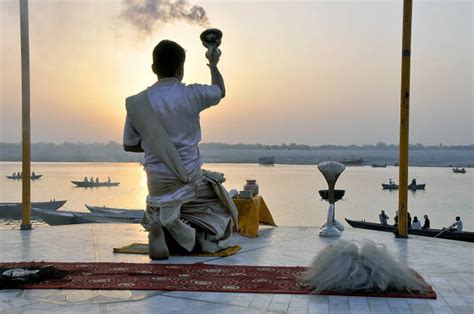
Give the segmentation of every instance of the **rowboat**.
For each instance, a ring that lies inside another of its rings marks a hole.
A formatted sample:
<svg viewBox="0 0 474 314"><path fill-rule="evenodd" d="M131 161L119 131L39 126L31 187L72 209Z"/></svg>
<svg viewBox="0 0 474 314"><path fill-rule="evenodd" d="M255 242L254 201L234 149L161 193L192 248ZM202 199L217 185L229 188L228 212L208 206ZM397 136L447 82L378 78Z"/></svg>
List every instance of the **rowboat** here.
<svg viewBox="0 0 474 314"><path fill-rule="evenodd" d="M394 183L388 184L382 183L382 189L387 190L398 190L398 185Z"/></svg>
<svg viewBox="0 0 474 314"><path fill-rule="evenodd" d="M15 219L21 219L22 215L22 203L15 203L0 203L0 218ZM55 211L63 206L66 202L66 200L58 200L60 201L38 202L33 202L30 206L33 208L45 209Z"/></svg>
<svg viewBox="0 0 474 314"><path fill-rule="evenodd" d="M464 174L466 173L466 169L464 168L459 168L455 167L457 168L452 168L453 173L459 173Z"/></svg>
<svg viewBox="0 0 474 314"><path fill-rule="evenodd" d="M87 223L139 223L143 215L143 212L139 213L126 214L106 213L91 213L72 211L56 211L44 209L32 208L33 215L38 218L39 218L51 226Z"/></svg>
<svg viewBox="0 0 474 314"><path fill-rule="evenodd" d="M386 168L387 166L387 164L377 164L375 163L371 165L373 168Z"/></svg>
<svg viewBox="0 0 474 314"><path fill-rule="evenodd" d="M258 163L261 165L274 165L275 157L261 157L258 159Z"/></svg>
<svg viewBox="0 0 474 314"><path fill-rule="evenodd" d="M132 215L138 215L142 216L144 211L145 210L139 209L130 209L114 208L102 206L92 206L85 204L85 207L92 213L107 214L111 214Z"/></svg>
<svg viewBox="0 0 474 314"><path fill-rule="evenodd" d="M128 216L124 216L120 214L107 214L91 213L75 212L71 212L74 217L78 223L139 223L143 215L142 214L138 216L132 217Z"/></svg>
<svg viewBox="0 0 474 314"><path fill-rule="evenodd" d="M453 240L469 242L474 242L474 232L460 231L461 232L453 231L449 231L441 232L444 231L439 229L435 229L421 230L408 228L408 233L413 235L429 237L433 237L437 236L439 238ZM350 220L345 218L346 222L351 226L355 228L388 232L395 232L395 226L391 225L383 225L379 223L360 221Z"/></svg>
<svg viewBox="0 0 474 314"><path fill-rule="evenodd" d="M425 188L426 184L409 184L408 186L408 190L414 191L419 190L425 190ZM398 190L398 185L394 183L390 184L388 184L382 183L382 189L387 190Z"/></svg>
<svg viewBox="0 0 474 314"><path fill-rule="evenodd" d="M117 186L121 183L119 182L97 182L79 181L71 181L71 183L72 183L78 187L90 188L95 187L110 187Z"/></svg>
<svg viewBox="0 0 474 314"><path fill-rule="evenodd" d="M17 180L21 180L23 178L20 176L5 176L9 179ZM31 175L30 179L32 180L36 180L41 178L44 175L38 175L34 174L36 175Z"/></svg>
<svg viewBox="0 0 474 314"><path fill-rule="evenodd" d="M71 211L59 211L44 209L36 208L32 207L32 214L36 217L44 221L49 225L53 226L62 225L76 224L78 223Z"/></svg>
<svg viewBox="0 0 474 314"><path fill-rule="evenodd" d="M340 160L337 162L344 164L346 166L358 166L363 164L364 160L363 158L357 158L351 157L351 158Z"/></svg>

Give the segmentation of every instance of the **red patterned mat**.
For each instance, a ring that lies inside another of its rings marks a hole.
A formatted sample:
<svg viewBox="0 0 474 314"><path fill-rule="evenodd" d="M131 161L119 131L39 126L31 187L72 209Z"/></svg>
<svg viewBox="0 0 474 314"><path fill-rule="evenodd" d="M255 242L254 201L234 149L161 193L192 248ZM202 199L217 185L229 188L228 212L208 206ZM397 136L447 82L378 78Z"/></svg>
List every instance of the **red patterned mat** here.
<svg viewBox="0 0 474 314"><path fill-rule="evenodd" d="M23 285L19 288L26 289L80 289L143 290L188 291L269 293L300 294L308 294L312 292L307 288L300 286L299 279L306 267L254 266L194 264L150 264L128 263L67 263L23 262L21 263L0 263L0 268L5 269L31 267L37 268L47 265L55 266L58 270L68 273L64 278ZM321 294L416 298L436 298L435 292L431 289L429 293L417 294L398 292L357 292L337 293L327 292Z"/></svg>

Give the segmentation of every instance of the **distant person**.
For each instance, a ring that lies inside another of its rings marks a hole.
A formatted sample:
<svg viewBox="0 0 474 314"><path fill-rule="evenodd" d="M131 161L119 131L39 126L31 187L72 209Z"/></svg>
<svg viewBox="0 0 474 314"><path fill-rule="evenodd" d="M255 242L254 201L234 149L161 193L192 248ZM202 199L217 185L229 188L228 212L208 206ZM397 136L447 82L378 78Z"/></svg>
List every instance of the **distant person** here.
<svg viewBox="0 0 474 314"><path fill-rule="evenodd" d="M387 225L387 219L389 219L389 217L385 212L384 210L381 210L381 213L379 215L379 219L381 224L383 225Z"/></svg>
<svg viewBox="0 0 474 314"><path fill-rule="evenodd" d="M96 183L99 183L99 179L100 178L96 177Z"/></svg>
<svg viewBox="0 0 474 314"><path fill-rule="evenodd" d="M93 183L94 181L93 177L90 177L90 183Z"/></svg>
<svg viewBox="0 0 474 314"><path fill-rule="evenodd" d="M424 215L424 223L422 227L423 230L429 230L430 228L430 221L428 217L428 215Z"/></svg>
<svg viewBox="0 0 474 314"><path fill-rule="evenodd" d="M459 216L458 215L455 219L457 220L451 225L449 230L452 231L456 231L458 232L463 231L463 224Z"/></svg>
<svg viewBox="0 0 474 314"><path fill-rule="evenodd" d="M110 183L111 183L111 181L110 177L107 177L107 182Z"/></svg>
<svg viewBox="0 0 474 314"><path fill-rule="evenodd" d="M11 175L14 177L16 177L16 172L15 172Z"/></svg>
<svg viewBox="0 0 474 314"><path fill-rule="evenodd" d="M389 180L389 185L393 185L394 183L391 177Z"/></svg>
<svg viewBox="0 0 474 314"><path fill-rule="evenodd" d="M35 172L33 170L32 174L33 178L35 176Z"/></svg>
<svg viewBox="0 0 474 314"><path fill-rule="evenodd" d="M88 183L88 178L86 177L84 177L84 182Z"/></svg>
<svg viewBox="0 0 474 314"><path fill-rule="evenodd" d="M398 210L397 210L395 215L394 218L394 226L397 227L398 225Z"/></svg>
<svg viewBox="0 0 474 314"><path fill-rule="evenodd" d="M411 228L417 230L421 230L422 227L420 222L417 217L418 216L414 216L413 221L411 225Z"/></svg>
<svg viewBox="0 0 474 314"><path fill-rule="evenodd" d="M411 228L412 223L412 219L410 214L411 213L407 212L407 222L408 228Z"/></svg>
<svg viewBox="0 0 474 314"><path fill-rule="evenodd" d="M417 183L415 178L413 178L410 185L415 186L416 186Z"/></svg>

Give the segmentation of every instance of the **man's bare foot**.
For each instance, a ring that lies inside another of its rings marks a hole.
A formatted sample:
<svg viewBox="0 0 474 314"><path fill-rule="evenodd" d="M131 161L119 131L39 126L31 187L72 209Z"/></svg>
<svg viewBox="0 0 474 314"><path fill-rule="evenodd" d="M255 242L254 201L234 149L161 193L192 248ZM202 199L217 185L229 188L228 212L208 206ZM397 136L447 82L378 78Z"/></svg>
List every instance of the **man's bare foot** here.
<svg viewBox="0 0 474 314"><path fill-rule="evenodd" d="M149 240L149 254L151 259L158 260L163 260L169 258L169 252L168 248L166 244L164 232L160 222L154 222L152 225L148 236Z"/></svg>

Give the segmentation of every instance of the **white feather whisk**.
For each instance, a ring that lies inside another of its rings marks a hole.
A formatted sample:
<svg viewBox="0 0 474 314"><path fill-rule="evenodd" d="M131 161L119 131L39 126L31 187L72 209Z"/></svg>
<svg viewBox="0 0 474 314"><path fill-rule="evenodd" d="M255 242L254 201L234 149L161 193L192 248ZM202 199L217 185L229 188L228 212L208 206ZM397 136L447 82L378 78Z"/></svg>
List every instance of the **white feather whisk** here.
<svg viewBox="0 0 474 314"><path fill-rule="evenodd" d="M426 291L428 288L407 266L401 263L389 254L385 246L371 241L352 242L340 240L333 245L327 247L320 252L312 262L310 269L304 274L302 280L303 284L312 288L315 293L319 293L322 291L378 291L380 292L389 290L398 291L414 291L419 292Z"/></svg>

